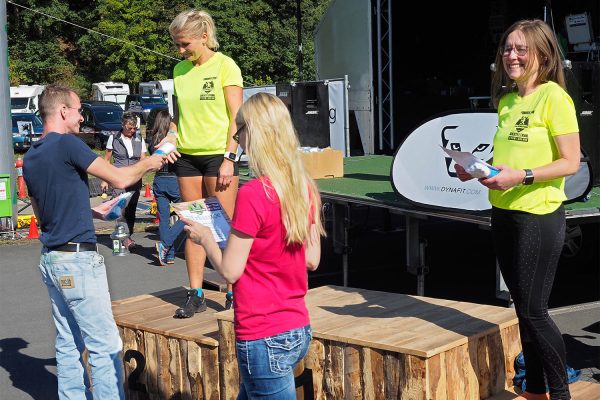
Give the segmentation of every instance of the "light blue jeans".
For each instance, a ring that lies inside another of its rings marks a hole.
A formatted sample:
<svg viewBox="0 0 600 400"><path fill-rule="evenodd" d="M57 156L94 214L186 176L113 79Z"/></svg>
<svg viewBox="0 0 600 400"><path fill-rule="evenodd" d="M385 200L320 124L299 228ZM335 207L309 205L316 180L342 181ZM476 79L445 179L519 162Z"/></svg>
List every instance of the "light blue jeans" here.
<svg viewBox="0 0 600 400"><path fill-rule="evenodd" d="M124 399L123 372L120 354L122 342L112 314L111 304L105 266L103 257L96 252L70 252L48 251L44 247L40 260L40 269L43 281L47 287L51 301L53 317L57 332L55 345L56 353L59 399L66 399L96 399ZM88 351L88 361L91 368L92 389L90 394L89 379L81 356L85 347Z"/></svg>
<svg viewBox="0 0 600 400"><path fill-rule="evenodd" d="M297 363L307 354L312 337L312 328L308 325L301 328L294 329L269 337L250 341L236 340L237 357L240 373L240 389L237 400L254 399L291 400L296 399L296 394L293 370Z"/></svg>

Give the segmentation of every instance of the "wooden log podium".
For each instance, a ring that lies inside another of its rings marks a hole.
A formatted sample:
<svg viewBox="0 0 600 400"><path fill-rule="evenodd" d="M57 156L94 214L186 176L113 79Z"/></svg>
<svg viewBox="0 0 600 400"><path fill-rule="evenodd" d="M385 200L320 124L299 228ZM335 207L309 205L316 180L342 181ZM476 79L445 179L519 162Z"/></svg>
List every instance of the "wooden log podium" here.
<svg viewBox="0 0 600 400"><path fill-rule="evenodd" d="M174 311L185 302L187 289L181 287L113 302L113 313L123 341L123 355L125 375L125 389L128 399L154 399L158 400L193 399L219 400L221 396L220 384L218 326L214 313L224 310L225 294L215 291L204 291L209 310L188 319L173 319Z"/></svg>
<svg viewBox="0 0 600 400"><path fill-rule="evenodd" d="M306 299L310 314L314 337L307 357L295 372L298 398L313 399L475 399L486 398L503 391L511 382L514 375L513 360L520 351L518 323L514 310L486 305L333 286L326 286L310 290ZM233 325L233 311L217 313L220 333L220 360L224 365L222 399L235 399L238 389L237 363L235 357L223 357L234 350Z"/></svg>
<svg viewBox="0 0 600 400"><path fill-rule="evenodd" d="M509 385L514 374L512 361L520 351L518 325L514 310L486 305L333 286L327 286L309 290L306 299L314 335L308 355L296 370L297 397L301 399L474 399L487 398L502 392ZM125 387L129 399L236 399L239 383L233 326L233 311L223 311L224 293L204 290L209 310L188 319L173 319L174 310L185 301L186 289L182 287L113 302L113 311L124 341Z"/></svg>

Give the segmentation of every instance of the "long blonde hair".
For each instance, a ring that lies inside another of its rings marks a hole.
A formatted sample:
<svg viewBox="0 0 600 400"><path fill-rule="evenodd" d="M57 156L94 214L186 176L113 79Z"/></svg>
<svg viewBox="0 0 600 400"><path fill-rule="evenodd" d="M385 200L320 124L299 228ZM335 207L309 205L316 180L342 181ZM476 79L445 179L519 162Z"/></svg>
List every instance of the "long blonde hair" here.
<svg viewBox="0 0 600 400"><path fill-rule="evenodd" d="M491 95L494 104L497 108L500 99L504 94L516 90L516 82L510 79L504 69L503 62L503 53L507 38L510 33L517 30L522 32L526 42L530 56L525 67L525 78L532 76L536 71L533 70L533 62L536 58L538 62L538 73L535 84L538 84L553 81L566 90L566 86L565 77L562 64L560 49L555 35L546 23L538 19L532 20L521 20L516 22L506 30L501 39L496 53L495 62L496 69L493 75L491 85Z"/></svg>
<svg viewBox="0 0 600 400"><path fill-rule="evenodd" d="M314 223L317 227L319 234L326 235L322 224L320 195L315 184L306 171L298 150L299 142L287 108L278 97L265 93L257 93L249 98L239 109L236 119L237 126L246 129L246 150L249 160L249 166L256 176L269 179L262 181L268 197L270 188L274 189L279 198L282 218L286 231L286 241L287 245L305 243L310 237L310 222Z"/></svg>
<svg viewBox="0 0 600 400"><path fill-rule="evenodd" d="M192 9L179 13L171 23L169 27L169 32L172 38L175 38L183 35L197 38L201 37L203 33L207 33L207 47L213 50L217 50L219 46L216 36L216 27L213 19L207 11Z"/></svg>

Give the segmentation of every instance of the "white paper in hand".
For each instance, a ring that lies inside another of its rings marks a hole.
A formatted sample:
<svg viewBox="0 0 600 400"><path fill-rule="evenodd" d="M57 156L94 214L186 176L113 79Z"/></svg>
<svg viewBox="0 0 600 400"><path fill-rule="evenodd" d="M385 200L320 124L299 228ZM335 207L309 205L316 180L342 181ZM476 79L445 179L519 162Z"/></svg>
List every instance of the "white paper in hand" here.
<svg viewBox="0 0 600 400"><path fill-rule="evenodd" d="M209 197L187 202L175 203L171 205L179 217L197 222L210 228L214 238L221 249L225 248L230 231L230 220L216 197Z"/></svg>
<svg viewBox="0 0 600 400"><path fill-rule="evenodd" d="M452 150L440 146L455 162L463 167L467 173L477 179L491 177L495 176L499 171L499 170L486 162L477 158L471 153Z"/></svg>
<svg viewBox="0 0 600 400"><path fill-rule="evenodd" d="M93 217L99 219L109 221L116 220L122 215L125 208L128 204L134 192L125 192L117 197L92 208L92 213Z"/></svg>

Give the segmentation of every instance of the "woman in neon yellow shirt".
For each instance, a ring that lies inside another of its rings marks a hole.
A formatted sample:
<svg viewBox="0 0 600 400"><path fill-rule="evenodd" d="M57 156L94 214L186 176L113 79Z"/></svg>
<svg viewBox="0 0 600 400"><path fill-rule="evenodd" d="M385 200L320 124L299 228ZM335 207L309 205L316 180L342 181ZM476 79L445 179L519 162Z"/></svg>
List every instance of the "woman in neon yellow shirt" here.
<svg viewBox="0 0 600 400"><path fill-rule="evenodd" d="M232 139L236 129L235 116L242 103L242 91L243 83L240 69L232 59L217 51L216 29L212 17L204 11L190 10L180 13L172 22L168 30L176 46L185 59L174 66L174 117L170 129L172 143L176 137L177 149L181 155L176 164L176 172L183 202L195 200L209 196L216 196L229 216L232 217L239 180L236 156L238 144ZM176 311L175 317L188 318L206 309L206 303L202 292L203 272L206 256L202 247L188 240L185 249L185 255L190 287L185 305ZM233 299L231 289L229 284L225 305L230 309Z"/></svg>
<svg viewBox="0 0 600 400"><path fill-rule="evenodd" d="M571 399L567 382L565 346L560 332L548 314L548 301L564 240L565 228L565 215L562 203L566 198L564 192L564 177L576 173L580 160L579 131L573 102L565 90L565 81L559 48L554 34L547 24L539 20L523 20L512 25L502 37L496 56L496 69L492 81L492 96L498 109L498 127L494 140L494 165L501 170L496 176L479 181L490 189L489 198L492 205L492 231L498 262L514 303L519 320L521 339L526 368L526 390L518 399L547 399L546 382L552 399ZM457 166L458 178L464 181L472 178L461 167Z"/></svg>

